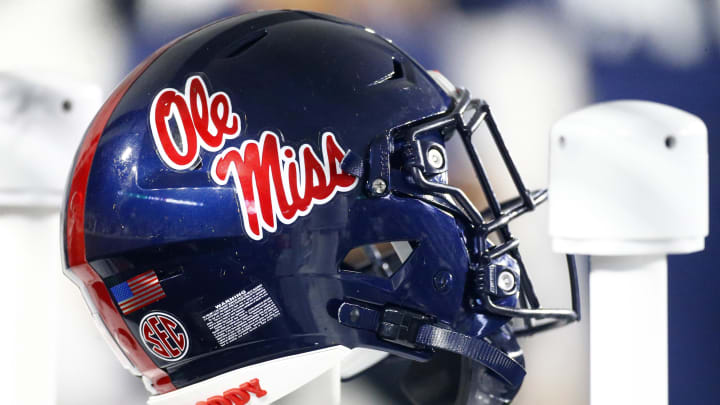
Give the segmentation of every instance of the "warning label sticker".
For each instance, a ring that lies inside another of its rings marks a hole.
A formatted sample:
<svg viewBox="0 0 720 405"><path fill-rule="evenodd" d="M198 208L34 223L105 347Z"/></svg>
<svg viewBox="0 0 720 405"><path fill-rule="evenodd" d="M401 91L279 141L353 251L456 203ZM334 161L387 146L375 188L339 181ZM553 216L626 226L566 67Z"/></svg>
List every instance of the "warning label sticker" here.
<svg viewBox="0 0 720 405"><path fill-rule="evenodd" d="M237 340L279 316L280 312L262 284L248 290L244 290L216 305L213 311L203 316L205 322L220 346L225 346Z"/></svg>

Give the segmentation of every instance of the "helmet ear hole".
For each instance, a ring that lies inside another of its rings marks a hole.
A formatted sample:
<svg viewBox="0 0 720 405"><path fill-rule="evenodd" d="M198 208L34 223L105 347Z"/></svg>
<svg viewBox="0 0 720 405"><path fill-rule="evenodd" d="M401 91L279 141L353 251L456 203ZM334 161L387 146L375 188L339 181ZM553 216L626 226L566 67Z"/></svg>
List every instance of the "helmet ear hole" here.
<svg viewBox="0 0 720 405"><path fill-rule="evenodd" d="M350 249L341 262L339 267L340 271L365 274L385 278L390 278L398 271L411 255L417 245L417 242L411 241L393 241L391 242L381 242L363 245Z"/></svg>

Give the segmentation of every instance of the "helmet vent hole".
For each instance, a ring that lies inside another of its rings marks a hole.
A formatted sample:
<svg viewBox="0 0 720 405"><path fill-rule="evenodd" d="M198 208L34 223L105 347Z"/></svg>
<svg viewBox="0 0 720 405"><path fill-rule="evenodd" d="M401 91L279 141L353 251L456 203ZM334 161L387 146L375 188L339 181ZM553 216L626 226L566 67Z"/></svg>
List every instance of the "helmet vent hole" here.
<svg viewBox="0 0 720 405"><path fill-rule="evenodd" d="M393 73L389 80L394 80L398 79L403 78L404 74L404 72L402 64L398 59L393 58Z"/></svg>
<svg viewBox="0 0 720 405"><path fill-rule="evenodd" d="M233 42L224 49L223 53L225 54L225 58L233 58L241 54L257 43L263 38L267 35L267 30L262 29L249 34Z"/></svg>
<svg viewBox="0 0 720 405"><path fill-rule="evenodd" d="M408 259L414 250L418 243L410 241L393 241L362 245L351 249L345 256L340 265L340 271L347 272L358 273L383 278L390 278L397 272Z"/></svg>
<svg viewBox="0 0 720 405"><path fill-rule="evenodd" d="M404 74L402 63L398 59L392 58L393 66L393 70L371 83L367 86L375 86L386 82L391 80L395 80L403 78Z"/></svg>

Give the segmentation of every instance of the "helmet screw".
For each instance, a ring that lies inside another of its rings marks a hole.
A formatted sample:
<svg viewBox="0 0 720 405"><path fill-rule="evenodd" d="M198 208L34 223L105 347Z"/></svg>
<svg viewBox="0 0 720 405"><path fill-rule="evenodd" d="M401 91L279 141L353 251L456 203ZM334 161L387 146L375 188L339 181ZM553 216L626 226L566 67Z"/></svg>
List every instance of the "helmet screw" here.
<svg viewBox="0 0 720 405"><path fill-rule="evenodd" d="M500 289L506 293L510 292L514 289L516 284L515 277L512 272L508 271L504 271L499 274L497 280L497 284Z"/></svg>
<svg viewBox="0 0 720 405"><path fill-rule="evenodd" d="M439 292L445 292L449 290L451 286L453 278L451 274L446 271L440 271L435 274L433 278L433 287Z"/></svg>
<svg viewBox="0 0 720 405"><path fill-rule="evenodd" d="M445 164L445 160L443 152L439 148L434 146L428 149L427 155L427 159L430 166L434 169L439 169L443 168Z"/></svg>
<svg viewBox="0 0 720 405"><path fill-rule="evenodd" d="M378 178L372 181L371 188L374 195L380 195L384 194L387 188L387 184L383 179L379 178Z"/></svg>

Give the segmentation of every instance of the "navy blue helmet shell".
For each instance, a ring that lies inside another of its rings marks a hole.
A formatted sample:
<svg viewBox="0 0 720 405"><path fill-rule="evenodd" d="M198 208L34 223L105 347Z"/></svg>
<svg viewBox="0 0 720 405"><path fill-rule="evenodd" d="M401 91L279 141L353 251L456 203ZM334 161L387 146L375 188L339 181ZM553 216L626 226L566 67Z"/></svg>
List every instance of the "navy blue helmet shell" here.
<svg viewBox="0 0 720 405"><path fill-rule="evenodd" d="M458 345L442 347L435 338L443 333L477 342L499 331L523 304L524 269L509 231L499 245L487 241L488 232L506 232L508 220L530 209L545 196L519 188L522 198L497 210L489 221L448 185L443 144L452 132L473 132L484 118L485 104L469 100L465 91L444 88L412 58L372 30L331 17L298 11L271 11L225 19L196 30L158 51L127 77L97 114L78 152L68 188L64 237L66 273L84 289L90 307L135 369L145 376L156 393L168 392L238 368L281 357L336 345L373 348L417 360L428 360L436 348L471 356ZM489 366L513 386L523 379L514 364ZM494 282L503 271L513 284L503 294ZM470 124L459 118L466 108L477 110ZM228 324L228 317L241 316L243 324ZM364 253L367 264L352 257Z"/></svg>

